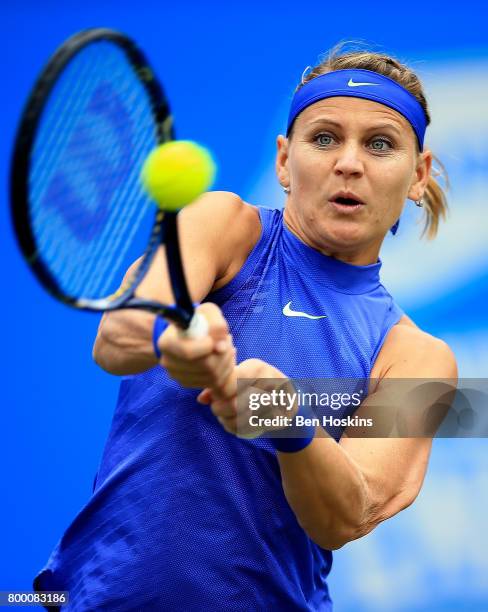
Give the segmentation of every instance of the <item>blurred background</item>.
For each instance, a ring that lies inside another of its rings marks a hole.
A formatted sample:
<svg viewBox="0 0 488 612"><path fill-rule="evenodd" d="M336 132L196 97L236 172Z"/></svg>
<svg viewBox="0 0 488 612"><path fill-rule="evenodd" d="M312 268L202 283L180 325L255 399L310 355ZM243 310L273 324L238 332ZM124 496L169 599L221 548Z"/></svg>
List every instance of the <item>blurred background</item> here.
<svg viewBox="0 0 488 612"><path fill-rule="evenodd" d="M488 46L485 3L438 4L413 1L393 8L391 3L367 3L279 2L153 2L136 3L125 0L70 2L25 0L21 3L0 2L0 55L4 77L0 119L1 245L5 281L2 302L4 374L0 434L0 590L30 590L33 576L42 567L61 534L89 497L115 403L119 381L97 368L90 358L99 317L69 310L45 295L27 270L14 244L8 211L9 157L21 108L39 70L62 40L82 27L107 26L127 31L143 46L167 89L175 114L178 137L198 140L213 150L220 166L216 189L235 191L251 203L280 208L284 199L274 174L275 137L283 130L291 95L305 67L340 40L360 39L376 50L391 53L415 68L425 84L433 121L425 140L445 165L451 179L450 216L435 242L420 241L419 211L408 201L397 236L387 238L382 256L384 283L404 309L423 329L448 341L458 357L461 377L483 377L488 375L488 108ZM439 611L488 609L488 536L483 524L488 504L488 445L486 440L435 440L427 481L416 503L368 536L337 551L329 584L337 611Z"/></svg>

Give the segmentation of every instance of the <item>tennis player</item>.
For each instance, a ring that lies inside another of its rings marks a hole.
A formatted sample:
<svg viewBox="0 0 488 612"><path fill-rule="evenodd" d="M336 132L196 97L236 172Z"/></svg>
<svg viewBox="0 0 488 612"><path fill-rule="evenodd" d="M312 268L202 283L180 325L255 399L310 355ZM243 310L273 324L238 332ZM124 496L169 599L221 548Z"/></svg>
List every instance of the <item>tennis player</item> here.
<svg viewBox="0 0 488 612"><path fill-rule="evenodd" d="M430 117L420 81L410 69L387 55L336 49L303 77L292 100L286 133L277 137L277 176L287 195L284 211L251 206L232 193L209 193L180 214L183 258L192 295L210 324L209 337L195 340L180 338L176 330L145 312L121 311L103 316L93 355L104 370L123 376L116 411L90 500L70 525L34 583L38 590L67 590L70 594L69 611L265 611L332 610L326 579L331 569L332 551L364 535L414 502L426 474L431 438L378 438L320 435L312 425L300 437L273 439L267 433L249 440L238 437L236 378L293 378L318 377L355 379L420 378L455 379L456 361L448 345L419 329L403 312L380 282L380 248L389 230L395 231L406 200L424 206L427 234L433 238L447 207L444 193L431 174L433 154L423 143ZM163 251L140 288L140 294L164 302L171 299Z"/></svg>

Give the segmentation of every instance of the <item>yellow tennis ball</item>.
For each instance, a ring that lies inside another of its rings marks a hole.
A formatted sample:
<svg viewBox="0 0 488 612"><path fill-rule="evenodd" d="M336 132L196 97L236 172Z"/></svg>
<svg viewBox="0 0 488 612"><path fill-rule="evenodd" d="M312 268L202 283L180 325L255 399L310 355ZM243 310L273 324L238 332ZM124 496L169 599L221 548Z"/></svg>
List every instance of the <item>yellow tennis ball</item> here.
<svg viewBox="0 0 488 612"><path fill-rule="evenodd" d="M142 168L141 177L142 182L148 193L162 210L175 211L192 202L209 189L214 180L216 171L216 165L209 151L195 142L183 141L173 141L160 145L149 154Z"/></svg>

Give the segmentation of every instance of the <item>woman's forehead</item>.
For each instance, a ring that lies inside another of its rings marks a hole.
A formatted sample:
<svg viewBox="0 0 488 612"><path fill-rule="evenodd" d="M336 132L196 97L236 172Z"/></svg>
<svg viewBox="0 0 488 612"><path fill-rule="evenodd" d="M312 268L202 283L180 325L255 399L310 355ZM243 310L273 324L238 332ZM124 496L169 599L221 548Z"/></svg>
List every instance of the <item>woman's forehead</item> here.
<svg viewBox="0 0 488 612"><path fill-rule="evenodd" d="M340 97L333 97L321 100L309 106L301 112L296 121L304 127L310 124L329 120L339 124L344 123L350 123L353 118L355 122L367 128L380 122L384 124L390 124L392 128L402 131L405 130L410 131L410 125L406 119L398 112L382 104L361 98L347 97L344 96Z"/></svg>

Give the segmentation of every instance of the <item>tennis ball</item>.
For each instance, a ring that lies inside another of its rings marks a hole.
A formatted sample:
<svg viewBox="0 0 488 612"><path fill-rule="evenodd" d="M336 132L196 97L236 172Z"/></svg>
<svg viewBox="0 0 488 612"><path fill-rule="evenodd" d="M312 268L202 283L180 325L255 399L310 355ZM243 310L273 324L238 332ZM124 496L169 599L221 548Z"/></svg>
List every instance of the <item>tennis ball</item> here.
<svg viewBox="0 0 488 612"><path fill-rule="evenodd" d="M150 153L143 166L141 174L142 183L149 194L161 209L167 211L176 211L192 202L210 187L214 180L216 171L216 165L209 151L195 142L182 140L168 142L159 146Z"/></svg>

